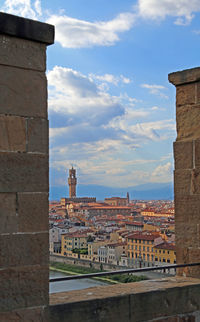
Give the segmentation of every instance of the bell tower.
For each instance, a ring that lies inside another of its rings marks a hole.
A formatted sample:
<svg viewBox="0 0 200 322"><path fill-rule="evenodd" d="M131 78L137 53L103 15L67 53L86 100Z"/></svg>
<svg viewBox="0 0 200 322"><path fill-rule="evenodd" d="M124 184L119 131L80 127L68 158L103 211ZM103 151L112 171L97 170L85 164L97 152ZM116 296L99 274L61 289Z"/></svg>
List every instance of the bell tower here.
<svg viewBox="0 0 200 322"><path fill-rule="evenodd" d="M73 165L71 169L69 169L68 186L69 184L69 197L72 198L76 197L76 183L77 185L76 171L73 167Z"/></svg>

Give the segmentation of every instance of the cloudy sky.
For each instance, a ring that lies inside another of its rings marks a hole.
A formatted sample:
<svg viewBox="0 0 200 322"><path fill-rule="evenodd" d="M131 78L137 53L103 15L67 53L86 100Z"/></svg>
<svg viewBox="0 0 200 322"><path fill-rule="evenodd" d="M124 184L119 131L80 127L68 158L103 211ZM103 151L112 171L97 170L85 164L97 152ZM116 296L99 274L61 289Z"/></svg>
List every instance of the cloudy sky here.
<svg viewBox="0 0 200 322"><path fill-rule="evenodd" d="M50 151L50 182L53 187L66 184L67 169L73 164L78 170L79 183L102 185L114 187L128 187L144 183L171 182L173 166L172 143L175 139L175 89L168 81L168 73L200 65L200 0L67 0L40 0L0 0L1 11L3 11L54 24L56 28L56 43L48 48L47 74L49 87Z"/></svg>

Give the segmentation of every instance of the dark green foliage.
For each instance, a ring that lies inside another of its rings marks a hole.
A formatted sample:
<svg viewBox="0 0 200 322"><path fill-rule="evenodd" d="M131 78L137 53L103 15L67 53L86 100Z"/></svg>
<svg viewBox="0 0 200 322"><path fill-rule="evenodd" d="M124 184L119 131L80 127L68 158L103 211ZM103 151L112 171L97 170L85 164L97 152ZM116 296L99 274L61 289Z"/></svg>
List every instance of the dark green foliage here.
<svg viewBox="0 0 200 322"><path fill-rule="evenodd" d="M51 265L53 267L59 269L76 273L84 274L100 272L100 270L95 269L95 268L79 266L75 265L60 263L56 262L52 262Z"/></svg>
<svg viewBox="0 0 200 322"><path fill-rule="evenodd" d="M71 272L79 274L86 274L99 272L103 271L103 266L101 262L100 267L100 269L99 270L92 267L86 267L80 266L61 263L56 262L52 262L50 266L67 272ZM106 276L102 277L102 279L104 278L115 281L121 283L125 283L136 282L148 279L147 277L142 275L138 276L139 275L125 274L116 274L118 275ZM98 279L101 279L101 277L98 277Z"/></svg>
<svg viewBox="0 0 200 322"><path fill-rule="evenodd" d="M71 251L74 253L87 255L88 253L88 249L86 248L84 248L80 249L76 248Z"/></svg>
<svg viewBox="0 0 200 322"><path fill-rule="evenodd" d="M149 279L145 276L141 275L140 276L128 274L121 274L117 275L109 276L109 279L111 279L115 281L117 281L121 283L122 283L138 282L139 281Z"/></svg>

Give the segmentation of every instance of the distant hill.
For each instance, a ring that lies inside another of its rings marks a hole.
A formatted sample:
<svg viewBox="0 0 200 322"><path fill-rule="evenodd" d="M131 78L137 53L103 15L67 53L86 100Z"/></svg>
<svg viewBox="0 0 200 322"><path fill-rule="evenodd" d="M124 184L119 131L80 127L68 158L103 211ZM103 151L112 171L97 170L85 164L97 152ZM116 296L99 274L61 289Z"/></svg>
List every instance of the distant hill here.
<svg viewBox="0 0 200 322"><path fill-rule="evenodd" d="M154 200L159 200L164 199L166 200L173 199L173 187L172 183L148 183L150 184L145 184L132 187L124 188L109 187L96 185L78 185L77 190L77 196L80 197L82 196L95 197L99 200L104 200L105 197L110 197L114 196L125 197L128 191L131 199ZM59 186L55 187L50 187L50 200L58 200L62 197L66 197L69 193L68 191L68 187L64 186Z"/></svg>

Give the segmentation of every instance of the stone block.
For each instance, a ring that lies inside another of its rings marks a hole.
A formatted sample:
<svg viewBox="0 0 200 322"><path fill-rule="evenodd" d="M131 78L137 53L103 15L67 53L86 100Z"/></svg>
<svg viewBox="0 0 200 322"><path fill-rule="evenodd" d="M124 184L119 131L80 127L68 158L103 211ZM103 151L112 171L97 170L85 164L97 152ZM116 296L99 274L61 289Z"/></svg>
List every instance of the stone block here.
<svg viewBox="0 0 200 322"><path fill-rule="evenodd" d="M199 222L197 223L190 222L188 225L183 219L183 221L181 224L180 222L176 223L175 228L175 233L176 243L177 247L187 247L185 248L194 247L200 247L200 224Z"/></svg>
<svg viewBox="0 0 200 322"><path fill-rule="evenodd" d="M41 72L28 70L12 67L0 65L0 77L1 81L0 88L0 94L1 98L0 103L0 114L7 114L21 116L41 117L46 118L47 114L47 91L46 86L47 86L45 73Z"/></svg>
<svg viewBox="0 0 200 322"><path fill-rule="evenodd" d="M180 142L174 142L174 153L175 165L175 169L192 169L193 167L193 141L188 141L184 142L178 141Z"/></svg>
<svg viewBox="0 0 200 322"><path fill-rule="evenodd" d="M193 169L191 173L191 193L194 194L200 194L200 169Z"/></svg>
<svg viewBox="0 0 200 322"><path fill-rule="evenodd" d="M53 44L54 40L54 26L52 25L33 20L20 17L6 13L0 12L0 33L3 34L14 36L18 38L29 39L40 43L44 43L47 45Z"/></svg>
<svg viewBox="0 0 200 322"><path fill-rule="evenodd" d="M24 232L23 234L17 233L19 234L5 235L0 235L1 252L0 261L0 267L2 268L14 266L37 265L47 265L49 257L48 249L49 241L48 237L48 233L25 234Z"/></svg>
<svg viewBox="0 0 200 322"><path fill-rule="evenodd" d="M196 100L195 102L196 92L196 88L195 83L190 83L192 84L187 84L181 85L176 87L176 105L177 107L182 105L195 104Z"/></svg>
<svg viewBox="0 0 200 322"><path fill-rule="evenodd" d="M48 305L49 291L49 266L34 266L30 267L26 266L27 267L15 267L7 269L1 269L0 280L0 311L6 311L15 310L19 308L42 306Z"/></svg>
<svg viewBox="0 0 200 322"><path fill-rule="evenodd" d="M5 153L0 153L0 192L48 192L48 156L40 154L10 153L3 152Z"/></svg>
<svg viewBox="0 0 200 322"><path fill-rule="evenodd" d="M177 264L192 263L199 263L200 261L200 248L196 248L190 247L187 248L183 246L181 247L177 247L176 254ZM180 276L186 276L200 278L200 267L199 265L197 266L181 268L178 268L177 271L177 275Z"/></svg>
<svg viewBox="0 0 200 322"><path fill-rule="evenodd" d="M26 122L25 118L13 116L10 116L0 115L0 150L3 151L16 151L25 152L26 150Z"/></svg>
<svg viewBox="0 0 200 322"><path fill-rule="evenodd" d="M190 315L186 314L184 316L182 315L173 316L165 318L157 319L151 321L164 322L193 322L197 321L195 317L195 315L189 314Z"/></svg>
<svg viewBox="0 0 200 322"><path fill-rule="evenodd" d="M197 68L193 68L185 70L172 73L171 72L168 76L169 82L170 82L176 86L179 85L188 83L195 82L200 80L200 69L198 66Z"/></svg>
<svg viewBox="0 0 200 322"><path fill-rule="evenodd" d="M182 140L192 140L199 139L200 137L200 129L199 125L200 121L200 105L188 106L190 105L186 105L184 106L178 107L176 112L177 132L177 141Z"/></svg>
<svg viewBox="0 0 200 322"><path fill-rule="evenodd" d="M48 121L44 119L38 118L32 118L27 120L27 136L28 148L28 152L33 152L48 153L49 144L48 139Z"/></svg>
<svg viewBox="0 0 200 322"><path fill-rule="evenodd" d="M28 40L21 39L3 34L0 34L0 65L14 66L17 67L34 70L43 71L45 72L46 68L46 45L44 44Z"/></svg>
<svg viewBox="0 0 200 322"><path fill-rule="evenodd" d="M196 82L196 102L197 104L200 103L200 81Z"/></svg>
<svg viewBox="0 0 200 322"><path fill-rule="evenodd" d="M5 233L9 233L16 232L17 230L17 223L16 204L16 194L14 193L0 193L0 234Z"/></svg>
<svg viewBox="0 0 200 322"><path fill-rule="evenodd" d="M175 222L178 224L184 224L188 225L193 224L198 224L200 221L200 211L199 213L200 205L200 199L198 195L190 195L186 196L182 195L175 195Z"/></svg>
<svg viewBox="0 0 200 322"><path fill-rule="evenodd" d="M48 200L48 193L18 193L17 196L18 196L17 201L18 199L18 231L21 232L33 232L48 231L48 221L49 223L48 214L49 205Z"/></svg>
<svg viewBox="0 0 200 322"><path fill-rule="evenodd" d="M182 170L175 170L174 173L174 189L175 195L190 195L191 191L191 184L192 170L184 170L180 169Z"/></svg>
<svg viewBox="0 0 200 322"><path fill-rule="evenodd" d="M200 168L200 139L198 139L194 141L194 167Z"/></svg>
<svg viewBox="0 0 200 322"><path fill-rule="evenodd" d="M55 306L50 306L50 322L56 322L73 321L80 322L85 321L89 322L98 321L106 322L117 321L116 318L117 316L118 321L128 322L130 321L129 308L129 296L120 296L122 297L108 298L102 299L98 301L98 300L89 301L89 306L87 301L83 301L75 303L63 304L61 309L61 305Z"/></svg>
<svg viewBox="0 0 200 322"><path fill-rule="evenodd" d="M200 263L200 247L195 247L189 248L188 253L189 251L189 263ZM198 266L190 267L188 268L188 272L187 276L190 276L196 278L200 278L200 265Z"/></svg>
<svg viewBox="0 0 200 322"><path fill-rule="evenodd" d="M38 307L36 308L30 308L20 309L15 311L7 312L0 312L0 321L3 322L49 322L48 311L43 307Z"/></svg>
<svg viewBox="0 0 200 322"><path fill-rule="evenodd" d="M153 319L152 322L154 321L161 322L179 322L179 318L176 316L175 318L174 316L172 317L173 316L165 318L157 319Z"/></svg>

